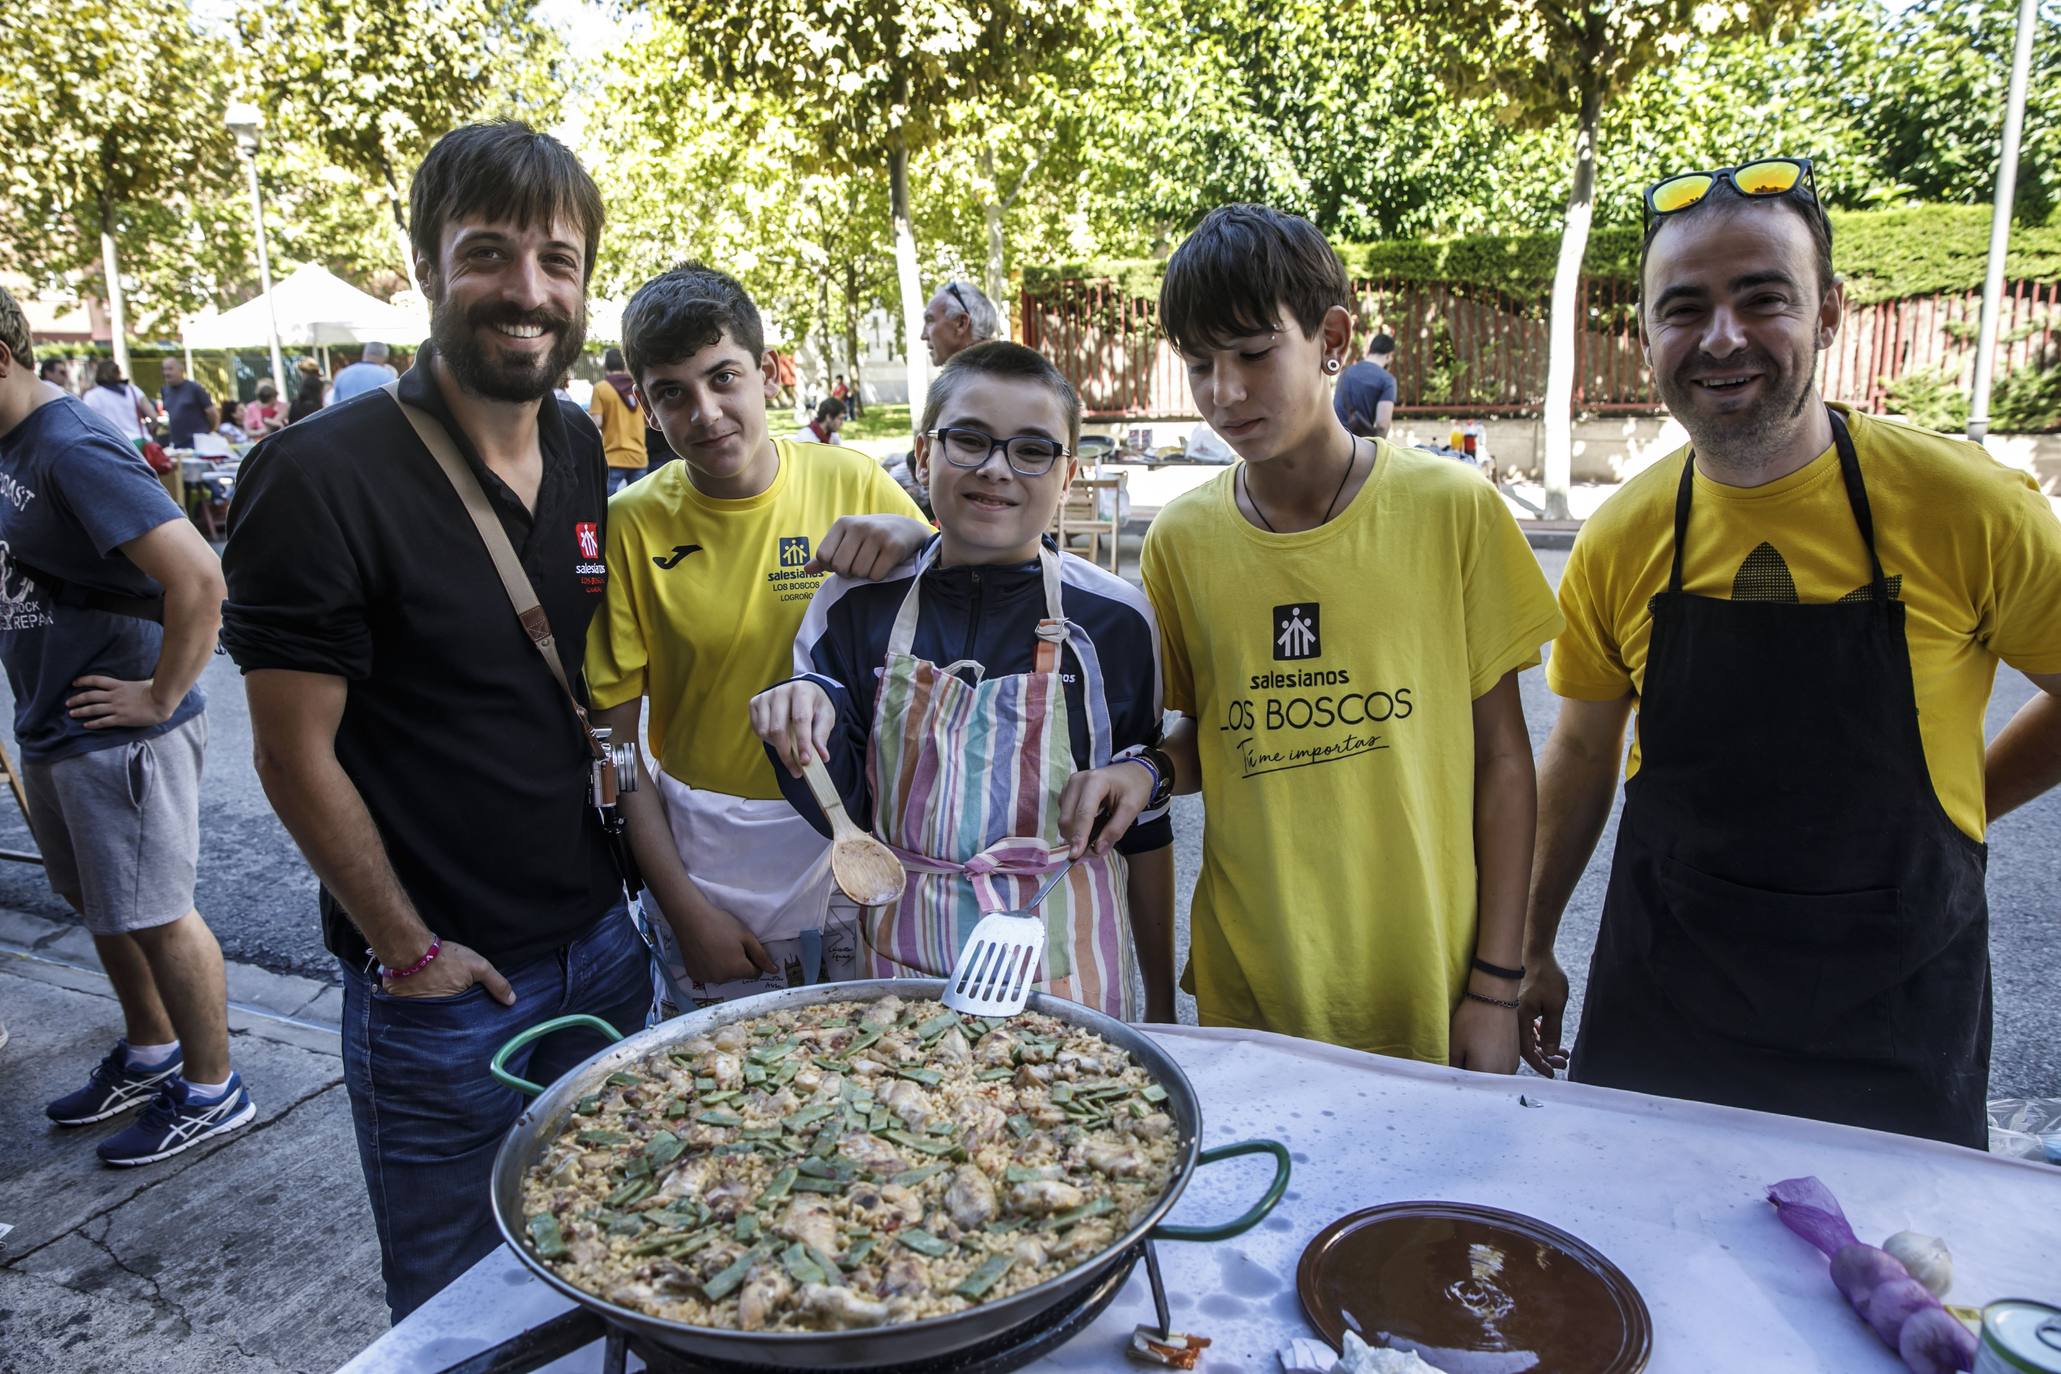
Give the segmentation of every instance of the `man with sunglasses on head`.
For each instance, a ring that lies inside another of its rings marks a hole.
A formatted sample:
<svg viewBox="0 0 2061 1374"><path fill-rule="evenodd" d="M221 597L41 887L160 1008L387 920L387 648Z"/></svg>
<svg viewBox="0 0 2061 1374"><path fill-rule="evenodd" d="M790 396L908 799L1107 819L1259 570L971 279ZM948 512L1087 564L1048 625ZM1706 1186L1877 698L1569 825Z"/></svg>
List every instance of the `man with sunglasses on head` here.
<svg viewBox="0 0 2061 1374"><path fill-rule="evenodd" d="M1548 682L1565 700L1541 763L1538 844L1529 905L1522 1016L1525 1057L1544 1074L1570 1064L1560 1040L1568 984L1552 953L1561 914L1608 819L1627 719L1638 712L1618 837L1570 1075L1579 1080L1983 1146L1991 1019L1984 825L2061 781L2061 524L2028 477L1994 463L1979 447L1824 402L1815 382L1819 354L1834 343L1846 303L1831 260L1831 228L1804 159L1773 159L1666 178L1647 192L1641 294L1643 344L1661 395L1692 443L1626 484L1580 531L1559 590L1567 626L1548 664ZM1984 754L1982 721L1999 660L2026 672L2040 690Z"/></svg>

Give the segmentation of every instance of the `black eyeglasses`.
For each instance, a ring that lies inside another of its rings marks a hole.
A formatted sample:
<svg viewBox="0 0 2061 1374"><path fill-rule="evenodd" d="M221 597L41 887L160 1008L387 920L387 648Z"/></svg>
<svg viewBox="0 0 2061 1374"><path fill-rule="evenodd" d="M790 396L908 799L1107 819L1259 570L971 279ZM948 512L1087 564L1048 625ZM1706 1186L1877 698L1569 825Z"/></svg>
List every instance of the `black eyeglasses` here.
<svg viewBox="0 0 2061 1374"><path fill-rule="evenodd" d="M958 304L963 315L971 319L971 311L956 282L947 282L946 289Z"/></svg>
<svg viewBox="0 0 2061 1374"><path fill-rule="evenodd" d="M1674 174L1655 183L1644 192L1645 224L1689 209L1703 201L1720 182L1729 184L1740 196L1751 199L1797 194L1815 207L1821 217L1824 212L1816 190L1812 162L1806 158L1777 157L1756 160L1733 167Z"/></svg>
<svg viewBox="0 0 2061 1374"><path fill-rule="evenodd" d="M1071 451L1055 440L1035 435L1019 435L1001 439L973 428L943 427L923 432L925 436L935 441L949 465L964 469L978 469L998 450L1002 452L1006 463L1013 472L1026 477L1039 477L1049 472L1057 461L1070 455Z"/></svg>

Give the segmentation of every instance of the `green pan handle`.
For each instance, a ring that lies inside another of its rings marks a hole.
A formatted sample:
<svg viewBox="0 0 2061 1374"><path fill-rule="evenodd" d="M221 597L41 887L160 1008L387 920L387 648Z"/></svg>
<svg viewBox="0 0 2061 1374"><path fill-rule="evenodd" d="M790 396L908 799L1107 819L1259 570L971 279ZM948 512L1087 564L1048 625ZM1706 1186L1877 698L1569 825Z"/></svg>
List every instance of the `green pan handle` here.
<svg viewBox="0 0 2061 1374"><path fill-rule="evenodd" d="M544 1092L544 1087L507 1071L506 1062L511 1054L544 1036L562 1029L584 1027L601 1032L613 1043L625 1038L608 1022L592 1015L574 1014L548 1020L519 1032L496 1052L490 1062L490 1075L503 1085L529 1096L537 1096Z"/></svg>
<svg viewBox="0 0 2061 1374"><path fill-rule="evenodd" d="M1288 1149L1279 1141L1255 1139L1203 1150L1197 1160L1197 1168L1225 1159L1261 1153L1272 1155L1276 1164L1275 1176L1260 1200L1245 1213L1231 1221L1211 1226L1183 1226L1163 1224L1153 1228L1148 1238L1154 1240L1213 1242L1240 1235L1259 1223L1273 1210L1285 1192L1290 1181L1291 1161Z"/></svg>

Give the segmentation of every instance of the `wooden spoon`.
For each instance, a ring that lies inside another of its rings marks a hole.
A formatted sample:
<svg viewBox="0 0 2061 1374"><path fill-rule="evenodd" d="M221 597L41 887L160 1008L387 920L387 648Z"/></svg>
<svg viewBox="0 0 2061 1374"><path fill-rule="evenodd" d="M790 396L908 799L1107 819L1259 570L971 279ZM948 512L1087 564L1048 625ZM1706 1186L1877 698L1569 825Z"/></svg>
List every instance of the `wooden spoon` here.
<svg viewBox="0 0 2061 1374"><path fill-rule="evenodd" d="M906 887L906 872L894 853L874 836L860 829L849 817L821 761L811 756L804 765L804 777L833 830L832 868L835 885L852 901L864 907L880 907L899 899Z"/></svg>

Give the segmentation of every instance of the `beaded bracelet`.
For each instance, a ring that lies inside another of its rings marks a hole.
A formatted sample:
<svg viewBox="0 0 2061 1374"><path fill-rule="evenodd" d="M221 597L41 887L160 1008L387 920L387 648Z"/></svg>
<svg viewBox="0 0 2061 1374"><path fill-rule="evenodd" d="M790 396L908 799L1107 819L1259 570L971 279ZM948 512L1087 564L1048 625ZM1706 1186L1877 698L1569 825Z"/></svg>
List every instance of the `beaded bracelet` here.
<svg viewBox="0 0 2061 1374"><path fill-rule="evenodd" d="M1469 999L1508 1010L1517 1010L1521 1007L1519 1001L1498 999L1474 992L1470 989L1465 991L1463 995Z"/></svg>
<svg viewBox="0 0 2061 1374"><path fill-rule="evenodd" d="M433 935L430 944L424 954L410 966L398 969L380 964L376 970L379 977L386 980L401 980L420 972L430 964L440 953L441 945L440 937ZM373 955L374 951L367 949L368 955Z"/></svg>

